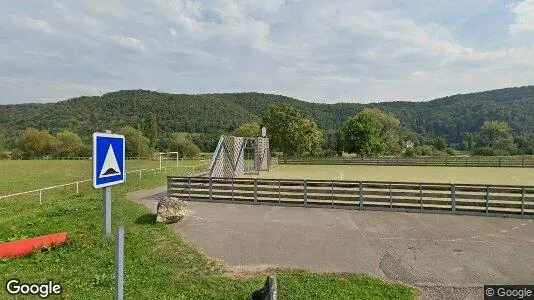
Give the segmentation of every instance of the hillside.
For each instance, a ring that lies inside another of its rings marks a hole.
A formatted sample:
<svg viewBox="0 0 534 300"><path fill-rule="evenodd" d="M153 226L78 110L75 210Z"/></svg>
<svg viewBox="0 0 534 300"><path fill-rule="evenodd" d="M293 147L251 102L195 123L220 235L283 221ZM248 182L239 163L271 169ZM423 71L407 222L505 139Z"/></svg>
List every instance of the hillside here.
<svg viewBox="0 0 534 300"><path fill-rule="evenodd" d="M55 103L37 104L0 105L0 133L4 135L11 144L27 126L48 130L53 133L69 128L87 140L93 131L101 131L107 129L116 130L125 125L140 126L151 113L157 116L160 132L194 132L218 134L228 132L245 122L259 120L268 107L275 103L285 103L297 107L308 117L314 119L322 130L331 130L336 128L348 117L357 113L365 107L377 107L395 114L401 121L404 127L413 132L444 136L452 142L458 141L460 132L476 132L485 120L506 120L516 134L531 131L534 127L534 86L527 86L451 96L424 102L391 102L367 104L347 103L328 104L310 103L283 96L258 93L234 93L191 95L160 93L142 90L133 90L113 92L99 97L81 97Z"/></svg>

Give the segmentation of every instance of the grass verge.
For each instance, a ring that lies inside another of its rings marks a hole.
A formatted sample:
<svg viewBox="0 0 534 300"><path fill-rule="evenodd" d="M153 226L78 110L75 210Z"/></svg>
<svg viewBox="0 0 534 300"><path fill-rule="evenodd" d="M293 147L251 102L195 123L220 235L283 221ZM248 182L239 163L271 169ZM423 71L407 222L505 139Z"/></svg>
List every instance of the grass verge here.
<svg viewBox="0 0 534 300"><path fill-rule="evenodd" d="M101 192L85 186L77 195L71 190L65 189L48 192L41 205L35 196L23 196L0 202L0 242L63 231L68 231L69 243L25 258L0 260L0 280L4 283L11 278L17 278L24 282L44 282L47 278L61 283L64 293L58 298L71 299L112 299L114 288L114 237L103 238ZM164 184L165 175L161 172L141 179L132 177L127 183L112 188L112 216L114 234L119 223L125 225L125 299L249 299L252 292L263 285L266 274L243 276L230 276L222 265L210 260L172 231L168 226L154 223L154 219L145 207L127 199L126 194L133 191L150 188ZM318 274L295 270L281 270L276 272L278 279L278 299L414 299L414 293L409 287L399 284L381 281L365 275L337 274ZM9 298L6 291L2 289L0 299Z"/></svg>

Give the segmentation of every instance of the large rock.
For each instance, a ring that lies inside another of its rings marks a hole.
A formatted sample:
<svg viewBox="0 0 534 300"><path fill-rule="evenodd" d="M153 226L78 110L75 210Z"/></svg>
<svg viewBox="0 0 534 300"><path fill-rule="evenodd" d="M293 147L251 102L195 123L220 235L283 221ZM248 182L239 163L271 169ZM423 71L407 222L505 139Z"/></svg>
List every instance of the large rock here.
<svg viewBox="0 0 534 300"><path fill-rule="evenodd" d="M186 206L184 202L180 200L172 198L165 197L159 201L157 207L157 216L156 221L162 223L174 223L179 221L185 217L186 213Z"/></svg>

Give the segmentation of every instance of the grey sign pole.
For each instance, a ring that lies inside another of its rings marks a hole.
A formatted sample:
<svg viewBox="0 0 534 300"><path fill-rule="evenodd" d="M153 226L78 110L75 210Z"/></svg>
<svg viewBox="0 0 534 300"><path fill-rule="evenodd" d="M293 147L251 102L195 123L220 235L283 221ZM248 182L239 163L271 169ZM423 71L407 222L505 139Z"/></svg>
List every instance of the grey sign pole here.
<svg viewBox="0 0 534 300"><path fill-rule="evenodd" d="M124 227L120 226L117 233L116 240L115 264L115 300L123 300L124 273Z"/></svg>
<svg viewBox="0 0 534 300"><path fill-rule="evenodd" d="M106 235L111 235L111 187L108 186L103 188L103 198L104 224L104 230ZM106 133L111 133L111 131L106 129Z"/></svg>

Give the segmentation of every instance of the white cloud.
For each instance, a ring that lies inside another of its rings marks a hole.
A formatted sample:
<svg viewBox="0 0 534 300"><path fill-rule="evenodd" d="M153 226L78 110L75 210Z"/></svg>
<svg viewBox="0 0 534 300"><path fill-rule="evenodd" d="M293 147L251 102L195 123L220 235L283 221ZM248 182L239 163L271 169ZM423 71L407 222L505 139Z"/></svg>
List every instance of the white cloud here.
<svg viewBox="0 0 534 300"><path fill-rule="evenodd" d="M13 19L14 22L24 28L36 31L47 34L51 34L55 32L55 30L48 22L38 19L33 18L29 16L14 16Z"/></svg>
<svg viewBox="0 0 534 300"><path fill-rule="evenodd" d="M0 37L9 37L8 43L0 43L0 75L12 84L2 87L8 97L0 98L0 103L32 101L42 93L44 100L57 100L94 91L146 88L186 93L248 91L273 92L303 99L332 102L337 101L419 100L458 93L534 83L534 39L528 38L532 28L532 0L523 1L507 8L502 2L502 19L506 13L514 18L514 24L503 25L503 31L509 30L511 38L494 35L488 38L503 46L497 49L488 49L474 42L468 44L457 36L474 14L449 15L453 10L440 11L424 1L418 1L410 7L402 8L390 1L309 0L305 1L277 0L270 1L250 0L148 0L126 3L119 0L82 2L72 0L59 2L36 1L29 5L19 2L0 3ZM483 11L494 0L477 0L468 4L460 1L447 2L448 6L456 5L464 11L468 8ZM429 12L433 14L429 22L417 17ZM439 23L440 19L451 19L446 23Z"/></svg>
<svg viewBox="0 0 534 300"><path fill-rule="evenodd" d="M534 0L524 0L524 1L508 6L513 14L515 18L515 22L509 26L510 33L513 35L517 35L521 34L526 33L534 34Z"/></svg>

